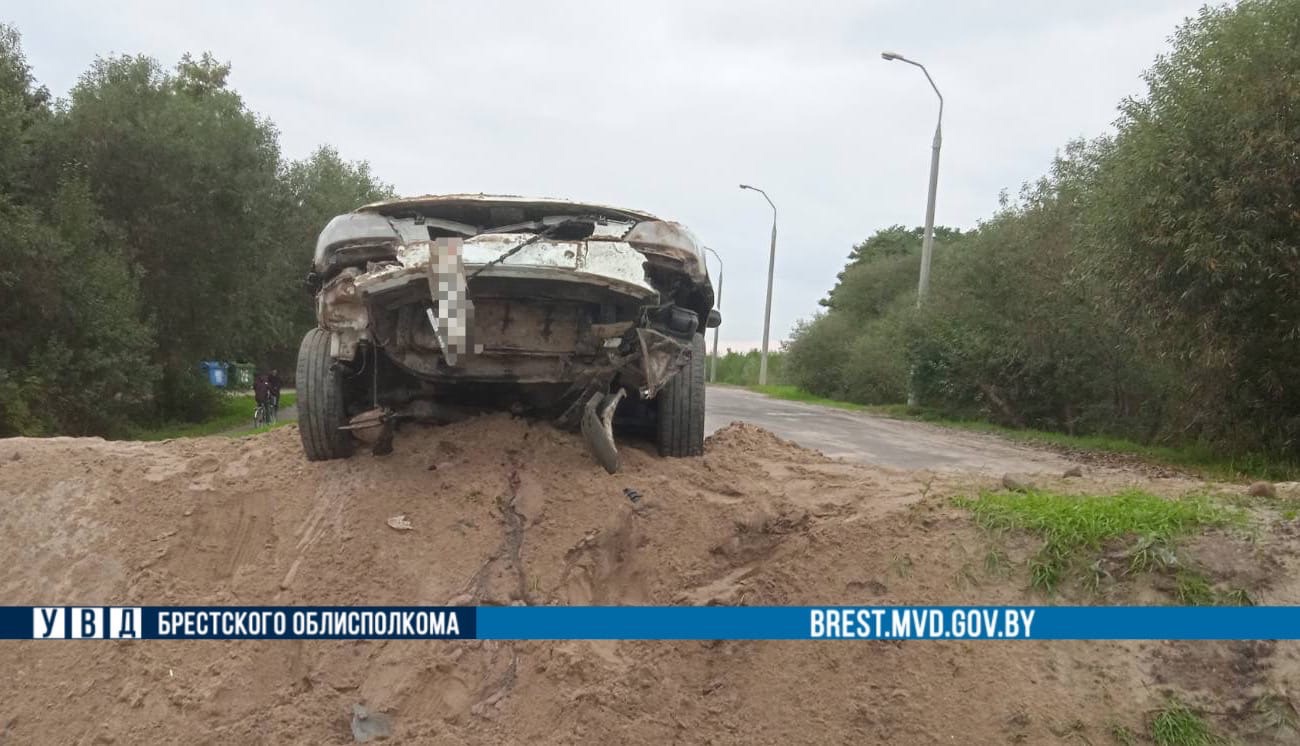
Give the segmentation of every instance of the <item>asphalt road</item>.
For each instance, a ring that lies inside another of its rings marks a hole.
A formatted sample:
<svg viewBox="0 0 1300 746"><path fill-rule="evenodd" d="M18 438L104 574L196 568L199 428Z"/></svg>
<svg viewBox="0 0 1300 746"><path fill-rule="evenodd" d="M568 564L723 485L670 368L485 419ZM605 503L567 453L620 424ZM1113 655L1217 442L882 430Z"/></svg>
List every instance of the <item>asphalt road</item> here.
<svg viewBox="0 0 1300 746"><path fill-rule="evenodd" d="M1018 445L995 436L956 430L924 423L893 419L859 412L772 398L740 388L725 386L709 386L706 398L706 432L710 434L734 421L748 422L767 429L782 438L821 452L831 457L905 470L962 471L1029 473L1061 472L1073 465L1066 459L1050 452Z"/></svg>

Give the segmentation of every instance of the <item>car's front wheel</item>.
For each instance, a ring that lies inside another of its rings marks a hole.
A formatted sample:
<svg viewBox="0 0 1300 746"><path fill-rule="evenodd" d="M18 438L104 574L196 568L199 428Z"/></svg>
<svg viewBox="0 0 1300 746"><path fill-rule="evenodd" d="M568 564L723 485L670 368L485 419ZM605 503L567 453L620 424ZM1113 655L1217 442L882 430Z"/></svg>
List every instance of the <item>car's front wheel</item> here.
<svg viewBox="0 0 1300 746"><path fill-rule="evenodd" d="M668 457L685 457L702 455L703 451L705 420L705 344L703 335L695 333L691 347L691 360L666 383L657 395L657 444L660 455Z"/></svg>
<svg viewBox="0 0 1300 746"><path fill-rule="evenodd" d="M299 417L299 431L307 460L318 461L342 458L351 455L354 444L352 433L340 428L347 424L346 403L342 372L338 370L330 351L331 334L326 330L316 328L307 332L300 347L296 372L297 402Z"/></svg>

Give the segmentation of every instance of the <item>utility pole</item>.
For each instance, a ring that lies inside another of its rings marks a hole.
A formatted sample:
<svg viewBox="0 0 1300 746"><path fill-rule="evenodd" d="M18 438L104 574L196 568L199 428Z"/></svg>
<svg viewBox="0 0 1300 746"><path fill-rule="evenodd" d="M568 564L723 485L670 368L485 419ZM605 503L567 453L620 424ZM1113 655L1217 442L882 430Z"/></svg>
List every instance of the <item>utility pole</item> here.
<svg viewBox="0 0 1300 746"><path fill-rule="evenodd" d="M765 191L759 188L744 184L739 184L741 190L751 190L762 194L771 207L773 212L769 261L763 335L760 362L759 385L766 385L770 322L777 232L777 211L775 205Z"/></svg>
<svg viewBox="0 0 1300 746"><path fill-rule="evenodd" d="M719 272L715 307L721 312L722 294L723 288L724 264L716 251L706 246L705 249L713 255L719 266ZM710 378L711 383L717 383L718 353L719 327L714 327L712 359Z"/></svg>
<svg viewBox="0 0 1300 746"><path fill-rule="evenodd" d="M922 307L928 293L933 244L934 220L942 134L943 97L924 65L892 52L883 52L881 56L886 61L901 61L920 68L926 77L939 100L938 119L932 142L932 150L923 242L917 301L918 308ZM909 380L908 406L917 406L914 382ZM915 378L913 371L909 378Z"/></svg>

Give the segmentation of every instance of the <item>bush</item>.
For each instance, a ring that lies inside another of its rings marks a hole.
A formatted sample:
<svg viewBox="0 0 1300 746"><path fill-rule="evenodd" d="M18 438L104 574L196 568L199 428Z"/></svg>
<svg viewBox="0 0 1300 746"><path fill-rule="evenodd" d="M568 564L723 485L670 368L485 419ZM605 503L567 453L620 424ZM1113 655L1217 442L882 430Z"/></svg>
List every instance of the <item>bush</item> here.
<svg viewBox="0 0 1300 746"><path fill-rule="evenodd" d="M844 398L850 401L866 404L886 404L902 402L906 397L909 373L902 314L907 313L908 309L886 318L869 322L852 342L846 352L843 380Z"/></svg>
<svg viewBox="0 0 1300 746"><path fill-rule="evenodd" d="M218 415L221 411L223 400L221 390L211 385L199 369L186 369L168 368L163 370L155 401L155 422L179 422L197 423L206 421Z"/></svg>
<svg viewBox="0 0 1300 746"><path fill-rule="evenodd" d="M831 312L815 316L811 322L800 322L792 334L787 349L789 358L786 365L787 375L790 382L818 396L829 398L843 398L846 393L846 368L845 349L855 332L853 320L846 314Z"/></svg>

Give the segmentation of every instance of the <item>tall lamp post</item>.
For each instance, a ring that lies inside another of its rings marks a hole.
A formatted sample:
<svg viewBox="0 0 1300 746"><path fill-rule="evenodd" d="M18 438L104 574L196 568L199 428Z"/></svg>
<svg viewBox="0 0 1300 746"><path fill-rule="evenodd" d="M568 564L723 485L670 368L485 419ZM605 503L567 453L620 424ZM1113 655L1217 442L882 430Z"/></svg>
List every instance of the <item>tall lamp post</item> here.
<svg viewBox="0 0 1300 746"><path fill-rule="evenodd" d="M705 246L705 249L713 255L719 266L719 270L717 290L715 307L721 310L722 294L723 286L724 264L717 252L711 248ZM715 384L717 380L719 327L714 327L714 333L710 382Z"/></svg>
<svg viewBox="0 0 1300 746"><path fill-rule="evenodd" d="M938 119L933 139L924 234L923 239L921 265L918 287L917 306L921 307L928 292L930 271L933 248L933 234L940 152L942 140L941 132L943 108L943 97L924 65L892 52L883 52L881 56L886 61L901 61L921 69L939 99ZM909 385L908 398L908 405L914 407L917 403L914 386Z"/></svg>
<svg viewBox="0 0 1300 746"><path fill-rule="evenodd" d="M760 193L771 206L773 213L769 262L762 346L760 361L759 385L766 385L770 322L777 230L777 211L775 205L765 191L759 188L741 183L739 187L743 190L751 190Z"/></svg>

